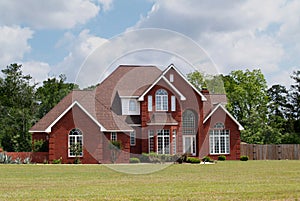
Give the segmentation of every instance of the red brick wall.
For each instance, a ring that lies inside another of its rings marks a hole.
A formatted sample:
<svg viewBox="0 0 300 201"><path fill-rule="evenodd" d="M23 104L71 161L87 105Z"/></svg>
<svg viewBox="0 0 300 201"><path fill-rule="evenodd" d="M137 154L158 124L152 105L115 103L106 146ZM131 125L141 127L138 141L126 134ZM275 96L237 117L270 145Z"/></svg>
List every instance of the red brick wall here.
<svg viewBox="0 0 300 201"><path fill-rule="evenodd" d="M117 132L117 141L120 141L122 147L120 152L118 152L117 157L117 159L115 163L129 163L130 153L130 138L129 133L127 133ZM109 132L104 134L105 136L103 142L103 153L104 151L103 163L112 163L111 154L112 150L109 148L109 144L111 139L111 133Z"/></svg>
<svg viewBox="0 0 300 201"><path fill-rule="evenodd" d="M62 163L74 163L74 157L68 157L68 137L69 133L73 128L77 128L81 130L83 134L83 155L80 159L82 163L94 164L97 163L102 163L103 156L101 143L102 141L103 135L100 131L100 129L80 108L75 106L68 112L52 127L52 131L49 137L49 160L52 161L56 159L62 158Z"/></svg>
<svg viewBox="0 0 300 201"><path fill-rule="evenodd" d="M209 152L209 133L208 133L210 128L213 128L214 125L219 122L224 123L225 127L226 130L230 130L230 154L223 154L221 155L225 155L227 160L239 160L240 158L240 130L239 132L238 127L236 124L223 110L219 108L205 124L204 131L207 134L204 141L203 140L204 147L203 145L200 154L201 157L208 156L215 160L217 159L219 155L210 155Z"/></svg>

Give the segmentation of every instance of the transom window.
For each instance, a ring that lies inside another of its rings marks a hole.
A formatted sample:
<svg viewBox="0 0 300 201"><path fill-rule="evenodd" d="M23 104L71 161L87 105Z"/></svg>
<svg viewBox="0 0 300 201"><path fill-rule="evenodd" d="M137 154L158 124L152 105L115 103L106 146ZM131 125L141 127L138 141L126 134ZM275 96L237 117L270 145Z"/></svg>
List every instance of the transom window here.
<svg viewBox="0 0 300 201"><path fill-rule="evenodd" d="M82 152L83 146L83 136L82 131L77 128L73 128L69 133L68 140L68 145L69 149L68 153L69 157L74 157L78 156L82 157L83 155L83 150ZM80 150L79 154L78 154L77 150Z"/></svg>
<svg viewBox="0 0 300 201"><path fill-rule="evenodd" d="M209 131L210 147L210 153L213 154L229 154L230 146L229 138L230 134L229 130L226 130L224 124L222 123L216 123L214 127L214 128Z"/></svg>
<svg viewBox="0 0 300 201"><path fill-rule="evenodd" d="M160 89L156 91L156 97L155 95L156 101L156 111L168 111L168 95L167 91L163 89Z"/></svg>

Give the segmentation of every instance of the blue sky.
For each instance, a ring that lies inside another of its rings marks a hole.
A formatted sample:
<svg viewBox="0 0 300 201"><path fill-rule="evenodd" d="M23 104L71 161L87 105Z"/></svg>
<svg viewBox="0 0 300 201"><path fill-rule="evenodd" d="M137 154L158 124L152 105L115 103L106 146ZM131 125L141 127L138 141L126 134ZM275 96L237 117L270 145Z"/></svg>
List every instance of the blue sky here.
<svg viewBox="0 0 300 201"><path fill-rule="evenodd" d="M0 65L1 69L10 64L15 62L23 64L23 71L32 75L36 82L41 82L50 76L56 76L62 73L66 74L69 80L75 82L80 72L86 72L84 68L88 62L82 65L90 55L96 52L101 55L101 68L107 69L111 65L117 65L121 63L134 64L155 64L163 68L171 62L181 69L186 65L194 65L198 69L210 74L210 69L214 67L214 72L227 74L233 70L240 70L260 68L266 77L269 86L275 84L289 85L293 82L289 77L293 71L299 69L300 37L300 1L270 0L261 1L257 0L231 1L179 0L175 1L167 0L71 0L53 0L49 1L29 0L18 1L14 0L0 0ZM90 73L103 73L95 67ZM154 30L139 32L149 28L156 28ZM85 78L90 75L84 73ZM144 50L143 56L140 50ZM138 34L138 39L134 35ZM199 55L199 59L195 58Z"/></svg>

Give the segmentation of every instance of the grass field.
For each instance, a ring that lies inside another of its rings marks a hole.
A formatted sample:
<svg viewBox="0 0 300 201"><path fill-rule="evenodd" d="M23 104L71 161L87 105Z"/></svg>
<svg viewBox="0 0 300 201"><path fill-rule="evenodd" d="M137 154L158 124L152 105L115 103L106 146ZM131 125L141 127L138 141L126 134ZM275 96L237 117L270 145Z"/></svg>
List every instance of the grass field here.
<svg viewBox="0 0 300 201"><path fill-rule="evenodd" d="M1 183L0 200L300 200L300 161L249 161L245 162L235 161L226 161L211 165L198 165L185 164L181 165L177 164L171 165L159 171L149 174L127 174L115 171L103 165L0 165L0 179ZM160 165L153 165L142 164L138 165L118 165L112 166L119 168L138 172L143 169L149 169L156 168Z"/></svg>

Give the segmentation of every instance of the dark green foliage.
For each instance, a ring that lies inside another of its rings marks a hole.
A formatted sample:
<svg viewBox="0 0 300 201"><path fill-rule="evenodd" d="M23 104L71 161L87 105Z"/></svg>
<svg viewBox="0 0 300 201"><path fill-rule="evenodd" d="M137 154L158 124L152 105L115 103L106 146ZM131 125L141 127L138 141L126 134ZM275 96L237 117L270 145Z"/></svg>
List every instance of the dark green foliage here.
<svg viewBox="0 0 300 201"><path fill-rule="evenodd" d="M226 156L222 155L221 155L219 156L218 157L218 161L225 161L226 160Z"/></svg>
<svg viewBox="0 0 300 201"><path fill-rule="evenodd" d="M48 152L49 148L48 145L48 141L42 140L43 139L39 140L34 140L33 145L33 151L36 152Z"/></svg>
<svg viewBox="0 0 300 201"><path fill-rule="evenodd" d="M52 164L61 164L62 162L62 157L58 158L60 159L54 159L52 162Z"/></svg>
<svg viewBox="0 0 300 201"><path fill-rule="evenodd" d="M36 85L32 83L32 79L30 75L23 75L21 68L23 66L16 64L12 64L1 71L3 72L4 78L0 78L0 92L1 96L0 101L0 123L1 127L0 132L0 143L5 151L31 151L31 135L28 131L35 121L36 104L35 99L35 87Z"/></svg>
<svg viewBox="0 0 300 201"><path fill-rule="evenodd" d="M205 162L215 162L208 156L204 156L206 157L202 158L202 161Z"/></svg>
<svg viewBox="0 0 300 201"><path fill-rule="evenodd" d="M249 157L244 155L242 156L240 156L240 161L248 161Z"/></svg>
<svg viewBox="0 0 300 201"><path fill-rule="evenodd" d="M188 157L186 161L187 163L198 164L201 162L199 158L189 157Z"/></svg>
<svg viewBox="0 0 300 201"><path fill-rule="evenodd" d="M63 98L70 92L74 89L76 89L79 87L75 84L71 83L65 83L66 79L65 75L61 74L60 76L59 74L59 78L48 78L47 80L43 81L43 85L37 89L36 94L36 100L39 104L38 108L37 117L39 119L41 118L47 113Z"/></svg>
<svg viewBox="0 0 300 201"><path fill-rule="evenodd" d="M132 163L140 163L140 159L138 158L130 158L129 162Z"/></svg>

